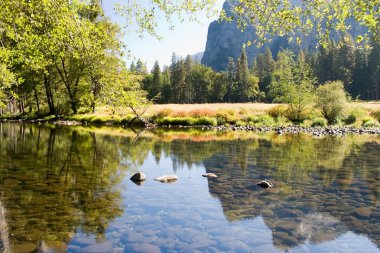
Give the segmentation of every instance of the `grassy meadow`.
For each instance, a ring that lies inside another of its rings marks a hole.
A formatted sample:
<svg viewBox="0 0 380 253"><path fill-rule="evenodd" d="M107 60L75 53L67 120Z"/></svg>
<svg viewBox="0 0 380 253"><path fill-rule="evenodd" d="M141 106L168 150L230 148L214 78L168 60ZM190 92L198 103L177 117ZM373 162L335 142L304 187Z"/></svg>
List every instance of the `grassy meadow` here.
<svg viewBox="0 0 380 253"><path fill-rule="evenodd" d="M300 121L294 121L287 105L283 104L249 103L214 103L212 104L155 104L148 107L135 109L138 113L142 113L141 117L148 122L160 126L248 126L280 126L299 125L307 127L326 127L328 123L319 110L310 106L304 110ZM84 112L67 116L55 116L53 115L43 118L44 121L54 121L58 120L71 121L78 121L86 124L113 125L145 125L142 121L136 118L130 109L126 108L112 108L105 106L99 108L95 113ZM338 126L369 127L380 127L380 102L355 102L349 103L345 110L344 115L332 124ZM41 119L41 117L20 115L14 116L9 116L3 115L1 119L5 120L13 119L30 120Z"/></svg>
<svg viewBox="0 0 380 253"><path fill-rule="evenodd" d="M168 126L198 126L202 125L221 126L235 125L240 126L250 125L259 126L286 126L295 124L305 126L327 126L327 121L323 116L320 111L312 107L307 108L303 113L302 121L297 122L293 122L287 106L282 104L248 103L216 103L214 104L159 104L149 106L142 117L148 121L157 125ZM339 126L370 127L380 127L380 102L356 102L350 104L345 110L345 115L335 122L334 125ZM96 124L121 124L126 125L143 123L138 120L132 120L136 117L130 110L123 108L118 108L116 111L108 107L100 107L96 113L86 113L67 116L64 119Z"/></svg>

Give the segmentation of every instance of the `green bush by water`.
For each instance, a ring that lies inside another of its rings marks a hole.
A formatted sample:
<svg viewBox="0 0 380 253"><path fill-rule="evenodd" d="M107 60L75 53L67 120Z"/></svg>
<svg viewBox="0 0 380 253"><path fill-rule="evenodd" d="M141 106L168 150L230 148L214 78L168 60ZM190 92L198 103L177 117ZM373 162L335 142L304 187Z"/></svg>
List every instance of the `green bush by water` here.
<svg viewBox="0 0 380 253"><path fill-rule="evenodd" d="M314 118L311 123L311 127L326 127L328 123L327 119L320 117L316 118Z"/></svg>

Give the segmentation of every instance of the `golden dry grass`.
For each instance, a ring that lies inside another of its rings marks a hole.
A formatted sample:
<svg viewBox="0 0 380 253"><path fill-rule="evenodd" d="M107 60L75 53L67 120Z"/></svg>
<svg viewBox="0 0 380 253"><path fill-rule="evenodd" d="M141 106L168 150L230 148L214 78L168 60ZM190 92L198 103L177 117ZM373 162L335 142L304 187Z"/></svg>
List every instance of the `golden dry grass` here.
<svg viewBox="0 0 380 253"><path fill-rule="evenodd" d="M253 103L252 103L215 103L211 104L157 104L150 107L147 114L156 114L162 111L166 110L170 110L172 115L177 115L181 116L181 114L194 114L199 115L210 116L216 113L221 110L230 110L238 113L241 111L248 111L252 113L259 113L264 112L278 105L278 104Z"/></svg>
<svg viewBox="0 0 380 253"><path fill-rule="evenodd" d="M222 111L227 112L233 115L246 115L267 113L270 109L279 105L280 104L262 103L212 103L210 104L157 104L150 106L145 115L146 116L158 115L162 117L167 116L183 117L190 116L206 116L213 117ZM380 111L380 101L372 101L370 102L355 102L351 103L349 108L361 108L369 113L375 111ZM103 117L112 115L110 108L105 106L97 108L96 116L103 116ZM128 108L118 108L115 116L119 115L123 116L132 113ZM90 113L89 115L95 115Z"/></svg>
<svg viewBox="0 0 380 253"><path fill-rule="evenodd" d="M372 111L376 111L380 110L380 101L372 101L370 102L357 102L351 103L352 108L353 107L358 107L367 110Z"/></svg>

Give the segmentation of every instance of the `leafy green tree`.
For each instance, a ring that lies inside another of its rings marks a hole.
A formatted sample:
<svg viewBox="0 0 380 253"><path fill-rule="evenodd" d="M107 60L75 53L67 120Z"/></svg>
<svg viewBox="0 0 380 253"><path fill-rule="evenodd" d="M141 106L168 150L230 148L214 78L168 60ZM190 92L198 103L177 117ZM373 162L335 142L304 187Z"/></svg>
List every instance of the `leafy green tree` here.
<svg viewBox="0 0 380 253"><path fill-rule="evenodd" d="M345 91L343 82L339 81L334 81L332 82L328 82L320 86L316 90L316 107L320 109L323 115L328 121L329 124L335 123L339 117L343 115L344 111L347 106L348 101L348 97L346 91Z"/></svg>
<svg viewBox="0 0 380 253"><path fill-rule="evenodd" d="M301 52L296 60L291 52L286 50L286 51L279 52L274 75L274 80L271 84L270 88L270 92L273 97L275 102L286 103L289 105L289 115L292 120L297 122L302 121L306 107L310 105L314 98L314 87L316 80L312 73L310 66L306 63L303 52Z"/></svg>
<svg viewBox="0 0 380 253"><path fill-rule="evenodd" d="M208 102L209 97L211 89L212 89L213 81L213 75L214 73L212 69L208 67L198 64L193 67L191 72L190 74L190 78L192 85L194 88L194 100L192 100L196 103L204 103Z"/></svg>
<svg viewBox="0 0 380 253"><path fill-rule="evenodd" d="M379 5L377 0L372 0L340 1L335 0L331 1L307 0L298 1L284 0L279 1L277 0L264 1L254 0L239 0L234 8L235 15L239 17L240 26L243 27L249 23L255 27L258 40L254 41L260 45L266 41L271 40L273 35L283 36L288 35L290 39L300 43L304 35L309 35L311 31L315 30L317 38L321 44L325 45L332 31L343 36L350 28L350 20L355 20L368 29L368 33L364 36L359 36L354 39L358 42L365 40L369 40L369 34L379 39L380 35Z"/></svg>
<svg viewBox="0 0 380 253"><path fill-rule="evenodd" d="M224 98L226 94L227 90L228 80L227 74L224 72L221 73L214 73L213 75L213 79L212 84L211 91L209 91L210 94L208 103L209 102L213 102L216 103L220 102L224 102Z"/></svg>

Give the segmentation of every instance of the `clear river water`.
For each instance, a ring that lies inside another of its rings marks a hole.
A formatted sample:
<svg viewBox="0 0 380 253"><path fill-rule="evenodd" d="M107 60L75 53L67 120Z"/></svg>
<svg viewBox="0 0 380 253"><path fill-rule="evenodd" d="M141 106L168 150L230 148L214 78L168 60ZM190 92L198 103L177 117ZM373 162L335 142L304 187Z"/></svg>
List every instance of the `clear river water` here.
<svg viewBox="0 0 380 253"><path fill-rule="evenodd" d="M274 133L236 132L218 132L195 130L173 129L145 131L111 127L66 127L9 123L0 123L0 252L179 252L362 252L380 252L380 135L355 135L314 137L308 134L290 135L278 135ZM175 183L166 184L154 181L155 176L174 174L179 177ZM128 179L139 170L146 174L147 180L139 186ZM276 187L264 190L255 184L264 179L270 179ZM218 179L209 179L201 176L207 171L218 175Z"/></svg>

